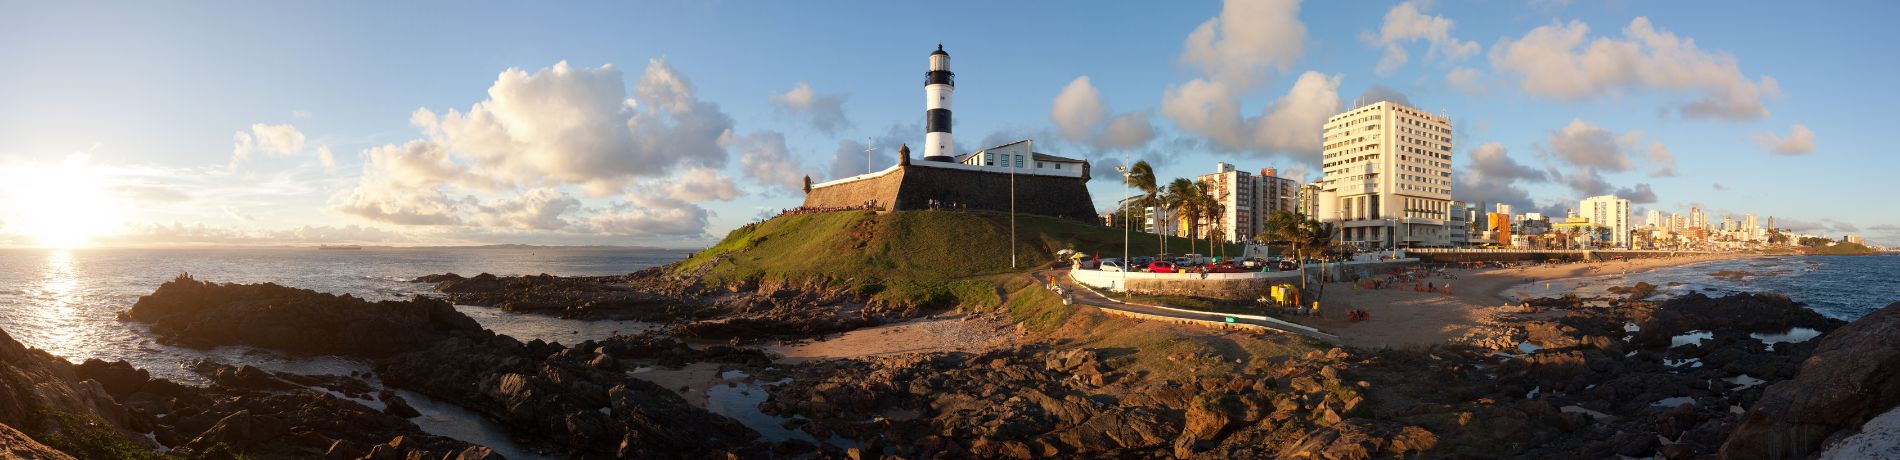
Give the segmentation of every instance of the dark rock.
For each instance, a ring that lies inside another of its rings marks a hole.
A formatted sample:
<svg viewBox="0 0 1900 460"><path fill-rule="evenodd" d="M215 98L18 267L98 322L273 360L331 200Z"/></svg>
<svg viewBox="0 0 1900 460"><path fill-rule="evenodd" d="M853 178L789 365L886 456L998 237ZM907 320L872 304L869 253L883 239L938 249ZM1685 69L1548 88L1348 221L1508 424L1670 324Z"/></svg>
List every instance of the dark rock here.
<svg viewBox="0 0 1900 460"><path fill-rule="evenodd" d="M190 346L207 346L245 344L299 353L339 355L374 358L425 348L450 336L487 333L472 319L456 311L445 301L420 297L407 301L368 302L348 295L341 296L268 284L216 284L181 276L138 300L131 309L121 314L125 319L153 324L152 331L167 340Z"/></svg>
<svg viewBox="0 0 1900 460"><path fill-rule="evenodd" d="M1833 331L1822 338L1795 378L1769 386L1721 448L1720 457L1732 459L1800 458L1819 452L1824 440L1843 430L1857 430L1867 420L1900 404L1900 303L1895 303Z"/></svg>

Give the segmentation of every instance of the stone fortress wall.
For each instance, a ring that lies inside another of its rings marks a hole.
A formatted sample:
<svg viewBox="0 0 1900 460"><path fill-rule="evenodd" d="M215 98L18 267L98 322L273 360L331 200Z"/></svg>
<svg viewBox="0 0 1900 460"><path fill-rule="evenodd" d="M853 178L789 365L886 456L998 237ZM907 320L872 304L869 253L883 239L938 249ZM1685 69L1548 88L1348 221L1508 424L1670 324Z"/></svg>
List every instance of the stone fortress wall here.
<svg viewBox="0 0 1900 460"><path fill-rule="evenodd" d="M1011 174L954 167L941 167L923 163L913 164L904 160L898 166L879 172L809 186L803 206L817 208L861 206L873 200L885 211L929 209L932 200L965 208L1006 212L1010 211ZM1015 174L1016 212L1095 222L1100 221L1086 186L1087 176L1071 177L1030 174Z"/></svg>

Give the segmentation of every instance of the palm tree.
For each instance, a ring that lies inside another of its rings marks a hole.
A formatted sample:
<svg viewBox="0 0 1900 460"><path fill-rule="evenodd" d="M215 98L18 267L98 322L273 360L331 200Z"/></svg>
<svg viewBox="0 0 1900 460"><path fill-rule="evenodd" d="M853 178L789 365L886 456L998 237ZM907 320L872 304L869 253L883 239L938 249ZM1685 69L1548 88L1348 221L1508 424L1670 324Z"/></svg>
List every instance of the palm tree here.
<svg viewBox="0 0 1900 460"><path fill-rule="evenodd" d="M1196 195L1197 207L1201 216L1209 220L1209 230L1204 236L1209 242L1209 253L1213 256L1217 252L1215 248L1217 234L1217 230L1221 228L1220 223L1225 208L1221 205L1220 198L1213 195L1213 187L1205 181L1198 181L1194 184L1200 193Z"/></svg>
<svg viewBox="0 0 1900 460"><path fill-rule="evenodd" d="M1159 211L1162 207L1160 192L1152 166L1147 161L1143 160L1135 163L1130 167L1126 179L1128 185L1141 193L1129 198L1125 205L1140 208L1147 208L1151 207ZM1164 237L1158 228L1150 228L1157 236L1156 251L1160 252L1164 242ZM1159 216L1151 216L1159 223Z"/></svg>
<svg viewBox="0 0 1900 460"><path fill-rule="evenodd" d="M1194 251L1194 238L1200 212L1201 193L1200 187L1194 182L1185 178L1175 178L1168 186L1166 201L1172 215L1182 217L1188 226L1190 247L1189 254Z"/></svg>

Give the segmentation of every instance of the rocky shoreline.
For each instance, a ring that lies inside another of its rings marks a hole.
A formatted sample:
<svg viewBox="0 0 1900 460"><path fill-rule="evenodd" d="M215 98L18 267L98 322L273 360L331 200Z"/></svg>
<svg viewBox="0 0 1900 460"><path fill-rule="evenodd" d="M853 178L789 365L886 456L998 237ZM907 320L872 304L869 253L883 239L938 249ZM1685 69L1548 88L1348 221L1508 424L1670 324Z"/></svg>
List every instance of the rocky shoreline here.
<svg viewBox="0 0 1900 460"><path fill-rule="evenodd" d="M921 353L789 363L756 347L690 341L716 329L736 343L853 327L844 311L868 306L848 292L819 303L784 285L726 292L681 287L617 288L659 281L652 273L615 277L436 277L454 300L503 303L552 290L560 300L625 296L626 302L596 302L583 317L628 317L672 309L701 312L667 330L567 345L496 335L437 299L375 302L274 285L218 284L182 277L157 288L120 317L149 324L162 341L189 346L247 345L295 354L347 356L371 363L373 374L314 377L204 361L191 367L212 383L200 388L156 378L123 362L68 363L0 336L0 424L74 456L98 458L164 449L172 458L398 458L499 459L488 447L425 433L410 420L417 412L392 390L406 390L468 409L505 427L514 440L544 455L573 458L960 458L1110 457L1125 458L1378 458L1451 457L1518 458L1784 458L1814 455L1900 403L1900 303L1849 324L1826 318L1783 296L1764 294L1644 300L1639 288L1620 298L1538 298L1453 343L1426 348L1363 350L1280 343L1296 352L1238 360L1219 352L1136 356L1147 351L1051 337L1011 348L975 353ZM810 437L769 440L744 423L690 403L681 392L639 377L642 370L698 364L756 376L766 394L758 412ZM1165 361L1171 373L1136 368L1139 359ZM903 318L902 309L862 321L871 324ZM752 327L687 326L738 321ZM771 323L802 307L790 324ZM750 301L766 303L760 310L734 307ZM667 307L658 298L691 300ZM1819 338L1786 337L1801 329Z"/></svg>
<svg viewBox="0 0 1900 460"><path fill-rule="evenodd" d="M412 281L429 284L453 303L497 308L505 311L586 320L631 320L667 324L672 333L681 337L706 339L801 338L835 333L921 317L931 312L923 306L889 301L821 281L793 282L756 282L708 288L693 274L673 274L669 266L660 266L621 276L559 277L546 274L502 277L484 273L469 278L452 273L421 276Z"/></svg>

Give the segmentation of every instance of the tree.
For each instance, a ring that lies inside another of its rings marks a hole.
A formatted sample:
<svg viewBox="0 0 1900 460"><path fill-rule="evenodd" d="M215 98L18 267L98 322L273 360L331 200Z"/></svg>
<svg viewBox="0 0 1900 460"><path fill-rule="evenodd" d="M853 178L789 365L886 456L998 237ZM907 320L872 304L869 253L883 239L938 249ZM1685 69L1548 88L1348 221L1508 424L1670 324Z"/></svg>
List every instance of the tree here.
<svg viewBox="0 0 1900 460"><path fill-rule="evenodd" d="M1173 215L1182 218L1188 227L1188 236L1190 244L1190 253L1194 252L1194 247L1201 202L1201 188L1194 182L1185 178L1176 178L1168 184L1166 202Z"/></svg>
<svg viewBox="0 0 1900 460"><path fill-rule="evenodd" d="M1266 244L1281 244L1286 246L1288 250L1284 254L1290 253L1297 264L1300 275L1302 292L1307 289L1304 259L1311 257L1320 258L1322 273L1325 269L1324 260L1326 247L1330 245L1333 229L1331 225L1292 211L1278 211L1269 215L1265 224L1266 229L1254 238Z"/></svg>
<svg viewBox="0 0 1900 460"><path fill-rule="evenodd" d="M1130 167L1126 179L1128 186L1138 190L1139 194L1129 198L1126 205L1141 208L1153 208L1158 211L1163 208L1160 198L1160 192L1152 166L1144 160L1135 163ZM1157 252L1163 246L1165 237L1157 227L1151 230L1157 235ZM1159 216L1151 216L1159 223Z"/></svg>
<svg viewBox="0 0 1900 460"><path fill-rule="evenodd" d="M1219 222L1224 215L1224 209L1219 198L1214 196L1212 186L1204 181L1197 181L1196 187L1201 192L1196 198L1198 211L1211 222L1210 230L1220 228ZM1206 237L1209 242L1210 254L1215 253L1216 236L1214 231L1208 231ZM1219 254L1224 256L1224 247Z"/></svg>

